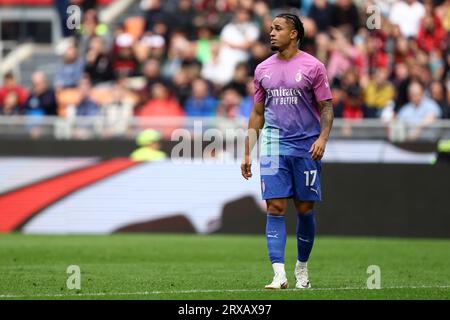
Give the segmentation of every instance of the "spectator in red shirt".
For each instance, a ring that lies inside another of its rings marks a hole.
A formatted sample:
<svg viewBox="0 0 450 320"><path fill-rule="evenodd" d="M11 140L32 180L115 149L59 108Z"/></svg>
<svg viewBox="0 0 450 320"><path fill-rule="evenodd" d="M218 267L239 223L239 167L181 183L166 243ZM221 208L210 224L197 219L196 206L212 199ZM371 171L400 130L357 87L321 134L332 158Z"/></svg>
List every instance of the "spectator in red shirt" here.
<svg viewBox="0 0 450 320"><path fill-rule="evenodd" d="M339 85L343 92L342 98L336 103L335 110L335 116L339 118L350 119L360 119L364 118L365 108L364 102L363 91L359 83L360 75L357 68L350 68L344 75L343 79Z"/></svg>
<svg viewBox="0 0 450 320"><path fill-rule="evenodd" d="M15 115L19 115L20 113L20 109L18 103L18 96L16 92L12 91L8 92L10 93L7 93L4 99L4 103L1 109L0 110L0 115L5 116Z"/></svg>
<svg viewBox="0 0 450 320"><path fill-rule="evenodd" d="M386 42L386 35L380 31L375 30L367 37L366 41L366 45L368 64L369 69L370 73L376 72L380 68L384 68L388 67L389 61L389 57L385 50Z"/></svg>
<svg viewBox="0 0 450 320"><path fill-rule="evenodd" d="M138 113L138 116L183 116L184 114L183 110L175 98L171 96L169 90L163 83L159 82L154 84L152 88L152 97L144 106Z"/></svg>
<svg viewBox="0 0 450 320"><path fill-rule="evenodd" d="M164 79L161 74L160 65L159 61L153 58L149 58L145 63L143 67L143 75L145 79L145 84L142 88L138 90L139 100L139 105L143 105L151 98L152 90L153 85L157 83L163 83L169 86L169 82Z"/></svg>
<svg viewBox="0 0 450 320"><path fill-rule="evenodd" d="M169 89L162 83L155 83L152 87L152 98L137 112L137 116L142 117L180 117L184 116L184 112L182 108L178 102L170 93ZM170 138L172 131L180 127L178 123L172 124L167 124L160 127L152 125L155 129L161 131L165 138ZM160 121L157 123L165 123L165 121ZM147 126L144 122L144 127L148 127Z"/></svg>
<svg viewBox="0 0 450 320"><path fill-rule="evenodd" d="M363 100L363 96L361 88L357 85L353 85L346 89L346 97L341 102L336 105L335 110L336 115L341 117L345 119L353 120L364 119L365 108L366 110Z"/></svg>
<svg viewBox="0 0 450 320"><path fill-rule="evenodd" d="M438 16L432 14L428 14L423 18L421 22L420 27L418 34L417 41L419 48L427 52L430 52L434 50L442 50L445 45L446 33Z"/></svg>
<svg viewBox="0 0 450 320"><path fill-rule="evenodd" d="M18 108L22 108L28 97L28 93L26 89L21 86L17 84L14 75L11 73L7 73L4 77L4 83L3 87L0 87L0 108L4 107L6 97L7 97L9 93L13 92L17 96L18 102Z"/></svg>

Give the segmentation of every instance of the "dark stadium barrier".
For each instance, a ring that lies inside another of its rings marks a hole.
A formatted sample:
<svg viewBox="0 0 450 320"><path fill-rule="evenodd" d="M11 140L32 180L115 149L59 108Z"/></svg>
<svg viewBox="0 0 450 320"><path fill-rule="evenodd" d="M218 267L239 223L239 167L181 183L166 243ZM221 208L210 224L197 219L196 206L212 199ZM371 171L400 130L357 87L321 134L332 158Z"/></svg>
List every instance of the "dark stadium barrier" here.
<svg viewBox="0 0 450 320"><path fill-rule="evenodd" d="M450 166L446 165L367 164L339 164L327 163L323 165L322 178L322 193L325 200L317 205L318 235L384 236L389 237L423 237L450 238L450 205L449 188ZM265 229L265 221L260 214L255 213L259 208L248 197L228 205L224 210L221 233L263 233ZM286 217L287 233L295 234L296 215L294 206L290 203Z"/></svg>

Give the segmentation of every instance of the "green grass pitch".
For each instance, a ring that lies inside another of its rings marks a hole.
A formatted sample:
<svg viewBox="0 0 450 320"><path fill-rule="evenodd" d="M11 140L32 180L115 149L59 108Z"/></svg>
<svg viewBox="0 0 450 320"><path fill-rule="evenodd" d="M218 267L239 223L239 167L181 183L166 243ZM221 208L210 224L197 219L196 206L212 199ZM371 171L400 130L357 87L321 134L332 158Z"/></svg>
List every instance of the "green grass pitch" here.
<svg viewBox="0 0 450 320"><path fill-rule="evenodd" d="M346 237L317 237L309 264L310 278L313 289L306 291L292 289L269 291L262 289L272 279L272 271L267 255L264 236L143 234L134 235L124 234L105 236L45 236L13 234L0 236L0 299L161 299L165 300L226 299L427 299L450 299L450 240L399 239ZM286 252L286 266L290 288L294 288L293 271L296 259L296 246L295 237L288 237ZM81 290L70 290L65 286L69 276L66 272L68 265L78 265L81 270ZM366 285L369 275L366 268L371 265L378 265L381 270L381 289L368 290Z"/></svg>

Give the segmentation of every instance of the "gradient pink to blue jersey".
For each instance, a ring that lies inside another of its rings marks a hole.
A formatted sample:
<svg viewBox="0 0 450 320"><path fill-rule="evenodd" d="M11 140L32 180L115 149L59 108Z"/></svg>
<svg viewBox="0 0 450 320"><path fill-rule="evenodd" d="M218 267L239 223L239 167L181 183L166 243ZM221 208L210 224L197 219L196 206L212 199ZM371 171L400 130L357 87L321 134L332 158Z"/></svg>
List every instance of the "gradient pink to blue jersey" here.
<svg viewBox="0 0 450 320"><path fill-rule="evenodd" d="M325 67L319 60L306 52L301 52L289 60L280 60L275 53L256 67L254 79L255 93L253 102L265 102L265 123L263 129L261 141L261 155L274 155L275 152L282 155L290 155L304 157L309 157L308 151L320 133L320 116L318 108L318 102L332 98ZM274 144L278 147L273 148Z"/></svg>

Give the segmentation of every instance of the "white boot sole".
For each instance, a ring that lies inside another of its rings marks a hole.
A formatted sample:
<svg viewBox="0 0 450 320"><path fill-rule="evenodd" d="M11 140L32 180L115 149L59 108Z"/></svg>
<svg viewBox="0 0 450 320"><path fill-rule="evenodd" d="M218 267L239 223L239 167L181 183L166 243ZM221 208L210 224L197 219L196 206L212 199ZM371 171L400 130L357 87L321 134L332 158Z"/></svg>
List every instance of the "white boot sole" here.
<svg viewBox="0 0 450 320"><path fill-rule="evenodd" d="M275 290L280 289L287 289L288 287L289 286L287 281L285 282L279 286L278 286L271 284L265 286L265 289Z"/></svg>
<svg viewBox="0 0 450 320"><path fill-rule="evenodd" d="M304 287L306 286L298 285L296 283L295 288L297 289L301 289L301 290L305 289L309 289L311 288L311 284L309 283L308 282L308 286Z"/></svg>

